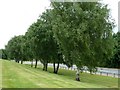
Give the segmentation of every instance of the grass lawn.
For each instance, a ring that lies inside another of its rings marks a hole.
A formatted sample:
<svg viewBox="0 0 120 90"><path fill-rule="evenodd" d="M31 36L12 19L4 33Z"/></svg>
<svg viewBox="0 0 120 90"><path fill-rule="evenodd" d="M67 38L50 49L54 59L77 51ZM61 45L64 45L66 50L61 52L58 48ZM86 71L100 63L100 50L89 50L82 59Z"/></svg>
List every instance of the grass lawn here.
<svg viewBox="0 0 120 90"><path fill-rule="evenodd" d="M2 61L2 88L118 88L118 79L116 78L104 76L95 75L91 75L86 73L79 74L81 75L81 82L75 81L75 71L60 69L58 74L53 74L53 69L49 67L48 72L42 71L42 67L40 66L39 65L37 69L33 68L31 68L30 65L22 65L11 61L1 60L0 61L1 63Z"/></svg>

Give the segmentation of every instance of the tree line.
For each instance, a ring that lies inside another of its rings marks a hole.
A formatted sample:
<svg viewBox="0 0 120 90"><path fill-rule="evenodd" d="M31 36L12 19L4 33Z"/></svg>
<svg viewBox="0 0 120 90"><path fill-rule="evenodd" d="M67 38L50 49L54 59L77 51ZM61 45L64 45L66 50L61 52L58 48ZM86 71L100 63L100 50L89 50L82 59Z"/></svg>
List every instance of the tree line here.
<svg viewBox="0 0 120 90"><path fill-rule="evenodd" d="M35 69L37 66L37 61L40 60L43 65L43 70L47 72L48 64L49 63L53 63L53 72L57 74L59 69L59 64L63 63L69 67L72 67L72 65L76 65L78 69L78 70L84 66L88 67L90 72L93 72L97 65L98 66L106 66L113 65L114 62L114 67L118 67L116 65L119 60L120 63L120 46L119 48L120 44L119 45L120 40L119 35L120 37L120 33L114 34L113 33L113 29L115 26L114 21L111 17L110 15L110 11L107 7L107 5L105 5L99 2L94 2L90 3L86 2L51 2L51 9L48 9L40 15L36 22L35 22L31 25L30 26L27 31L24 35L15 36L9 40L7 45L5 46L5 50L2 50L6 53L6 57L4 54L3 56L8 59L15 59L15 61L19 63L20 60L22 64L23 62L28 60L31 61L31 68L33 65L33 60L35 60ZM109 63L109 65L106 64ZM56 66L57 63L57 68Z"/></svg>

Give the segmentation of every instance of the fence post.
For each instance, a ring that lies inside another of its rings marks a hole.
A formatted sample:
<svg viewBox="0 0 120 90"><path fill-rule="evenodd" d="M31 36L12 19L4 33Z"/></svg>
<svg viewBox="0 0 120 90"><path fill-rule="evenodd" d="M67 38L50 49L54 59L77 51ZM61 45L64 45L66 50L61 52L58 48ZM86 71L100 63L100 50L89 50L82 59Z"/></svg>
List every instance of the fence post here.
<svg viewBox="0 0 120 90"><path fill-rule="evenodd" d="M108 72L107 75L108 77Z"/></svg>
<svg viewBox="0 0 120 90"><path fill-rule="evenodd" d="M115 78L115 74L114 72L114 76Z"/></svg>
<svg viewBox="0 0 120 90"><path fill-rule="evenodd" d="M120 74L118 72L118 78L120 78Z"/></svg>

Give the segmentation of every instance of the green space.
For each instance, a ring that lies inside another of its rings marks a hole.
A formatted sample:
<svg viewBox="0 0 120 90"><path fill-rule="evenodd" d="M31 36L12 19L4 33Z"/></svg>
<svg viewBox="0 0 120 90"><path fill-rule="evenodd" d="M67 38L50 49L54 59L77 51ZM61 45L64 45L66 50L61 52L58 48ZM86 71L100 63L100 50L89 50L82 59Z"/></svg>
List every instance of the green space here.
<svg viewBox="0 0 120 90"><path fill-rule="evenodd" d="M118 79L116 78L104 76L96 75L90 75L97 71L97 67L112 68L120 68L120 32L114 33L113 31L116 25L113 19L110 14L110 10L107 5L98 1L93 3L83 2L50 2L50 8L46 9L38 18L37 20L30 24L26 32L22 35L13 36L6 45L4 49L0 49L1 54L1 58L6 60L1 60L2 64L0 68L2 68L0 77L2 77L2 87L5 88L118 88ZM69 68L73 67L73 65L76 65L76 71L65 70L60 68L60 64L64 64ZM31 62L31 65L24 65L23 61L27 61ZM86 73L79 73L83 70L85 69L90 72L90 74ZM53 63L53 67L49 67L49 63ZM38 65L39 60L43 66ZM32 63L35 62L35 65ZM11 61L14 60L15 62Z"/></svg>
<svg viewBox="0 0 120 90"><path fill-rule="evenodd" d="M0 64L2 61L2 88L117 88L118 86L118 79L116 78L104 76L96 75L91 75L87 73L82 73L80 74L81 78L81 80L80 82L75 80L75 71L68 70L62 69L59 70L58 74L54 74L52 68L49 67L48 70L48 72L44 71L42 71L42 66L38 65L38 68L31 68L30 65L26 65L13 62L12 61L0 60Z"/></svg>

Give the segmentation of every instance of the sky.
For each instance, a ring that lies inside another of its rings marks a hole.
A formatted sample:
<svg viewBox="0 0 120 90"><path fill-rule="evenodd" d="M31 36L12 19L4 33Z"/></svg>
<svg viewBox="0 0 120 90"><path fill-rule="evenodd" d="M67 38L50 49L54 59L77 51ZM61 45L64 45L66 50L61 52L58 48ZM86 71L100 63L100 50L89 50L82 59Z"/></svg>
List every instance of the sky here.
<svg viewBox="0 0 120 90"><path fill-rule="evenodd" d="M50 4L50 1L48 0L0 0L0 49L4 47L10 39L16 35L24 35L27 30L31 24L37 20L39 16L40 15L41 15L43 11L45 11L46 8L49 8ZM103 0L102 2L106 4L108 4L108 8L112 9L111 10L111 14L112 16L115 20L116 24L116 29L115 27L114 32L117 32L118 30L118 1L120 0L113 0L115 1L111 0L112 1L108 0Z"/></svg>

